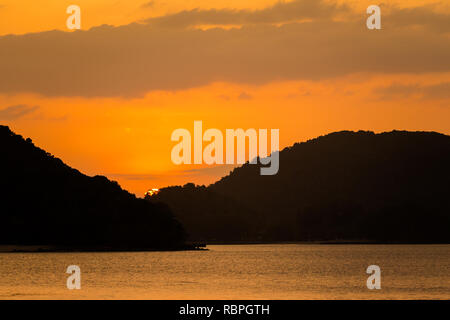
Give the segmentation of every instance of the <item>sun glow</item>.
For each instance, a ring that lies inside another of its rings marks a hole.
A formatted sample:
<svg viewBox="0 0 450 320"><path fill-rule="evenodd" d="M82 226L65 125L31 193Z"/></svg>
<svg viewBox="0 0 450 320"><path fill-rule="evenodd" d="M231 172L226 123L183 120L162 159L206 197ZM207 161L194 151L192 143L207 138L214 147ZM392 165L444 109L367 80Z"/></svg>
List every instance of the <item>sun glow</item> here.
<svg viewBox="0 0 450 320"><path fill-rule="evenodd" d="M150 196L150 197L155 195L159 193L159 189L158 188L154 188L149 190L145 193L145 196Z"/></svg>

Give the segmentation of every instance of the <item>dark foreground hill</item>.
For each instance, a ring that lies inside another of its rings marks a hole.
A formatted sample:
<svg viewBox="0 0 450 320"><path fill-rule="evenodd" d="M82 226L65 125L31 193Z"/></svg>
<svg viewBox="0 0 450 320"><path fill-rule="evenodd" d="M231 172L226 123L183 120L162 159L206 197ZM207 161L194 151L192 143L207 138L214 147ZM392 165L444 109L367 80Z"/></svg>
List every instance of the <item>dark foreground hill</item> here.
<svg viewBox="0 0 450 320"><path fill-rule="evenodd" d="M151 198L152 203L159 200L168 203L193 239L251 241L334 241L338 240L380 242L450 242L450 137L439 133L395 131L376 135L372 132L345 132L334 133L292 146L280 152L280 168L278 174L273 176L261 176L258 165L247 164L235 169L232 173L207 188L190 185L162 189L159 194Z"/></svg>
<svg viewBox="0 0 450 320"><path fill-rule="evenodd" d="M118 250L159 249L176 249L183 248L185 235L184 230L179 222L175 220L169 208L162 204L152 204L125 191L116 183L102 176L89 177L67 166L60 160L33 145L30 139L24 140L21 136L14 134L7 126L0 126L0 146L1 150L0 165L0 245L49 245L61 248L76 248L86 250L108 249Z"/></svg>

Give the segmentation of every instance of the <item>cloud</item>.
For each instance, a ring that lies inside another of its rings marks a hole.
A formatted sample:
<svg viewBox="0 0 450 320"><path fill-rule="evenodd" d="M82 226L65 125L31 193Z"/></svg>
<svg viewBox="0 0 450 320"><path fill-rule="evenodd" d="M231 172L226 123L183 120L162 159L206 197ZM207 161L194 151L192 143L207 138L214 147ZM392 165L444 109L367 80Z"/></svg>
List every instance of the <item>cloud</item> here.
<svg viewBox="0 0 450 320"><path fill-rule="evenodd" d="M14 105L0 110L0 120L15 120L20 118L35 111L40 107L36 106L18 105L17 105Z"/></svg>
<svg viewBox="0 0 450 320"><path fill-rule="evenodd" d="M216 176L221 177L230 173L237 165L215 165L211 166L199 168L194 168L182 170L177 170L169 171L164 173L134 174L123 174L109 173L105 175L115 179L125 180L138 181L148 181L165 179L170 178L175 176L180 177L184 177L189 178L203 176Z"/></svg>
<svg viewBox="0 0 450 320"><path fill-rule="evenodd" d="M422 85L417 83L404 85L404 84L395 83L388 86L376 88L374 91L383 99L405 98L413 96L420 96L425 99L433 100L438 99L450 99L450 82L443 82L438 84L428 85Z"/></svg>
<svg viewBox="0 0 450 320"><path fill-rule="evenodd" d="M148 2L147 2L141 5L141 8L145 9L149 8L153 8L155 4L155 1L150 1Z"/></svg>
<svg viewBox="0 0 450 320"><path fill-rule="evenodd" d="M426 98L433 99L450 99L450 82L444 82L446 83L442 83L435 85L427 86L423 88L423 92Z"/></svg>
<svg viewBox="0 0 450 320"><path fill-rule="evenodd" d="M116 27L104 25L85 31L70 32L54 31L23 35L11 35L0 37L0 93L32 92L47 96L132 97L141 96L152 90L178 90L201 86L220 81L257 85L282 80L321 80L356 73L421 73L450 71L450 38L444 33L438 32L432 27L418 30L397 25L388 28L383 25L383 30L367 30L364 19L349 16L347 20L333 20L336 14L348 12L346 8L321 1L300 0L293 2L281 3L266 9L256 11L236 10L193 10L149 20L145 23ZM229 29L217 28L202 30L186 27L201 23L228 24L240 23L243 27ZM418 12L429 12L429 6L418 7ZM272 23L289 22L280 26ZM308 21L291 22L304 18ZM428 23L425 18L419 23Z"/></svg>
<svg viewBox="0 0 450 320"><path fill-rule="evenodd" d="M386 27L393 26L399 27L418 26L430 29L430 30L441 33L450 32L450 14L442 11L438 4L430 4L419 7L405 8L394 7L389 9L389 13L383 21L386 22Z"/></svg>
<svg viewBox="0 0 450 320"><path fill-rule="evenodd" d="M243 100L251 100L253 97L249 94L245 92L242 92L238 97L238 99Z"/></svg>
<svg viewBox="0 0 450 320"><path fill-rule="evenodd" d="M307 19L329 19L341 13L350 13L350 8L344 4L338 4L321 0L297 0L290 2L279 2L274 5L264 9L256 10L213 9L207 10L194 9L160 17L153 17L144 21L153 26L175 28L184 28L201 25L239 25L277 23L284 23Z"/></svg>
<svg viewBox="0 0 450 320"><path fill-rule="evenodd" d="M194 176L205 175L214 175L223 176L230 173L237 165L230 165L226 164L228 165L218 165L200 168L182 170L179 174L187 176L191 176L196 175Z"/></svg>
<svg viewBox="0 0 450 320"><path fill-rule="evenodd" d="M65 114L66 115L56 116L50 116L45 114L45 113L40 112L35 114L30 118L33 120L39 121L54 122L64 122L69 120L69 115Z"/></svg>
<svg viewBox="0 0 450 320"><path fill-rule="evenodd" d="M126 180L139 181L156 180L162 178L160 177L164 177L162 175L154 174L107 174L108 177L113 177L113 178Z"/></svg>

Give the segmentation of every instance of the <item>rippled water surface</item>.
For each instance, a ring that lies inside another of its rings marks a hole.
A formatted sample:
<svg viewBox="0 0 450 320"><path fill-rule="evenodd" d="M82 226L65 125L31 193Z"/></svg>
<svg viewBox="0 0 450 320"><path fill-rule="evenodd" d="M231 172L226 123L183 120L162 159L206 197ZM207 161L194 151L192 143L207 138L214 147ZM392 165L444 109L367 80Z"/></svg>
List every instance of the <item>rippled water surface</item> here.
<svg viewBox="0 0 450 320"><path fill-rule="evenodd" d="M208 251L103 253L0 253L0 299L450 299L450 245L290 245L211 245ZM381 267L381 290L368 290L366 286L366 267L374 264ZM81 269L81 290L67 290L65 269L70 265L78 265Z"/></svg>

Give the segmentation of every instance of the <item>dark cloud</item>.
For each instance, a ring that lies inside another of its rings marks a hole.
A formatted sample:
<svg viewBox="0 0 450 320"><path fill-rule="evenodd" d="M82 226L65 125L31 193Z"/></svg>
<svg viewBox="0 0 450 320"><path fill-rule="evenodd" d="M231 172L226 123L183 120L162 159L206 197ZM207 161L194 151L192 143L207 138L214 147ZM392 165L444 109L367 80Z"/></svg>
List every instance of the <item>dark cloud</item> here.
<svg viewBox="0 0 450 320"><path fill-rule="evenodd" d="M375 89L375 93L383 99L404 98L418 95L423 98L432 100L437 99L450 99L450 82L445 82L432 85L410 84L407 85L395 83L389 86L382 87Z"/></svg>
<svg viewBox="0 0 450 320"><path fill-rule="evenodd" d="M401 27L418 26L426 28L439 33L444 32L442 33L450 32L450 14L443 12L437 4L430 4L419 7L407 8L390 8L385 18L382 18L385 28L394 27Z"/></svg>
<svg viewBox="0 0 450 320"><path fill-rule="evenodd" d="M35 111L39 108L38 106L16 105L14 105L0 110L0 120L15 120L20 118Z"/></svg>
<svg viewBox="0 0 450 320"><path fill-rule="evenodd" d="M151 90L178 90L204 85L217 81L252 84L260 84L282 80L320 80L358 72L377 73L418 73L450 71L450 37L431 28L413 29L393 25L388 29L383 24L383 30L368 30L363 19L336 21L332 19L336 7L343 12L347 10L321 1L302 0L294 2L280 3L270 8L258 11L198 10L151 20L144 24L132 24L120 27L102 26L86 31L69 32L55 31L17 36L13 35L0 37L0 93L34 92L49 96L140 96ZM200 30L182 27L209 22L215 24L234 23L239 22L243 24L242 28ZM311 17L311 21L289 23L279 26L271 23ZM430 7L419 7L426 13Z"/></svg>
<svg viewBox="0 0 450 320"><path fill-rule="evenodd" d="M151 18L145 21L153 26L175 28L183 28L201 25L239 25L277 23L284 23L307 19L329 19L341 13L350 13L349 7L344 4L340 5L322 0L297 0L290 2L279 2L272 6L261 10L249 10L215 9L205 10L195 9L181 12L160 17Z"/></svg>

